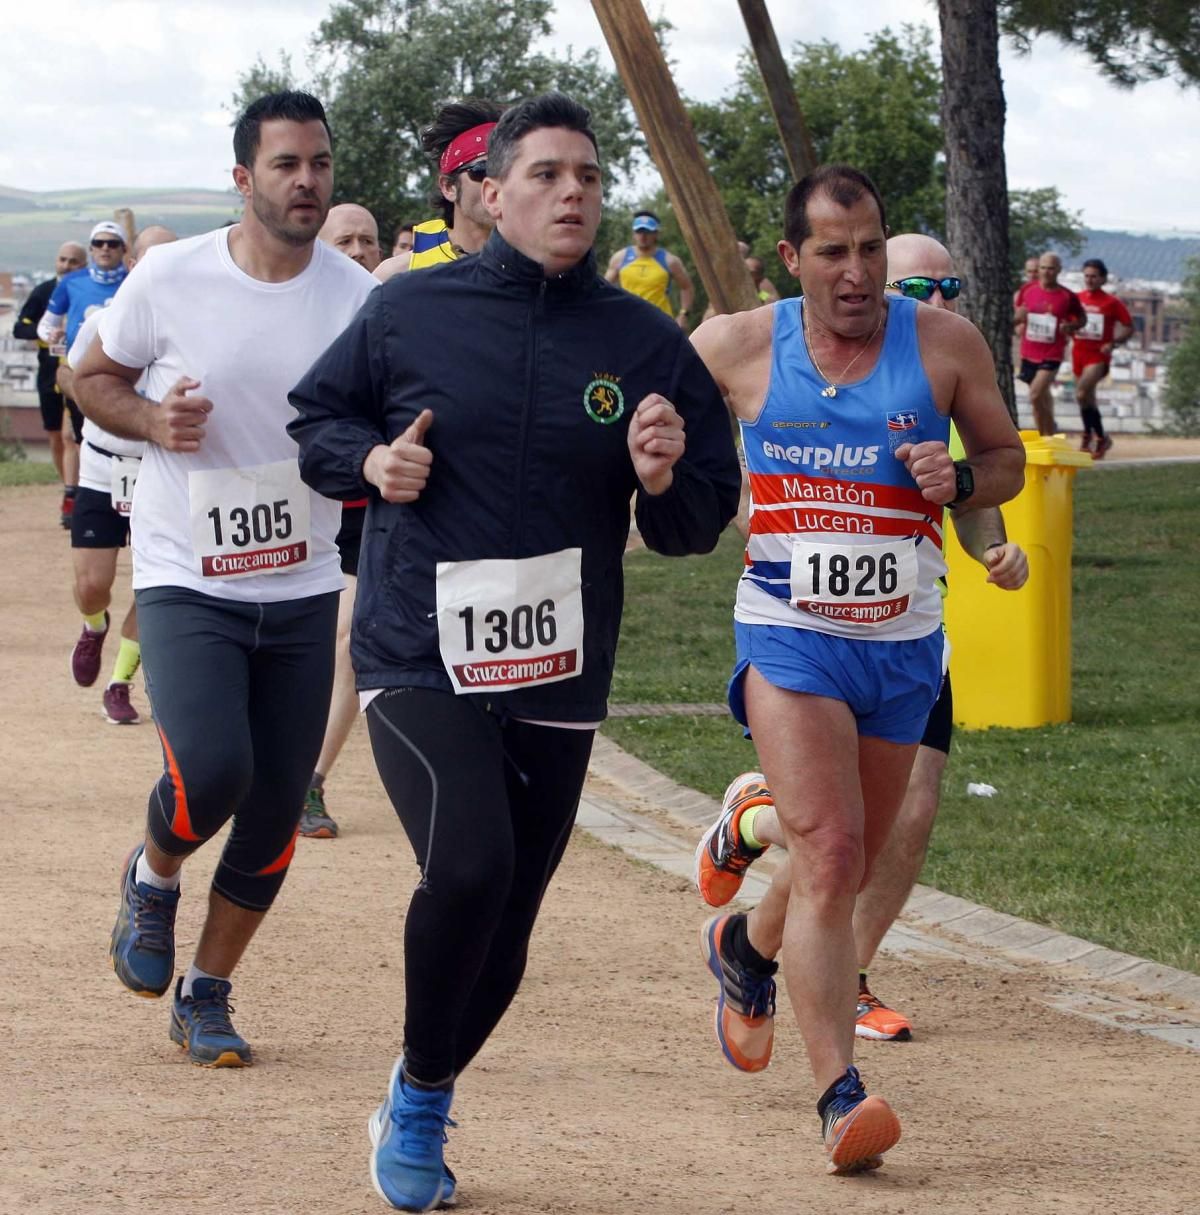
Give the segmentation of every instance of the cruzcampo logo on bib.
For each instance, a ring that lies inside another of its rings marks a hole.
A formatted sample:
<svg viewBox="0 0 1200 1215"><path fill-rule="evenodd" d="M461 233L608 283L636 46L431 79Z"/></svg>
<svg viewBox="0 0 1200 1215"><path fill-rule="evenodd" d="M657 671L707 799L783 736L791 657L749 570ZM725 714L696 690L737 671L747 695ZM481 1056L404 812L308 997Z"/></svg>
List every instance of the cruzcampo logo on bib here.
<svg viewBox="0 0 1200 1215"><path fill-rule="evenodd" d="M623 414L625 405L623 393L615 379L606 377L597 377L588 384L584 393L583 400L588 416L595 422L606 425L617 421Z"/></svg>

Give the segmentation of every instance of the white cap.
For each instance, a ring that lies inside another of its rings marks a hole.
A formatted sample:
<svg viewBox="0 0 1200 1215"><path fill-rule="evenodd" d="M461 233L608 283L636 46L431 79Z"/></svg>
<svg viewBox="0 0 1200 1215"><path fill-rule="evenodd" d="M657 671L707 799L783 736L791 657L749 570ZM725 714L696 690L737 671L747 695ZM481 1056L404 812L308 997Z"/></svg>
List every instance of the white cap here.
<svg viewBox="0 0 1200 1215"><path fill-rule="evenodd" d="M101 221L93 227L89 239L93 240L100 236L108 235L118 238L123 244L127 243L126 233L122 227L113 221Z"/></svg>

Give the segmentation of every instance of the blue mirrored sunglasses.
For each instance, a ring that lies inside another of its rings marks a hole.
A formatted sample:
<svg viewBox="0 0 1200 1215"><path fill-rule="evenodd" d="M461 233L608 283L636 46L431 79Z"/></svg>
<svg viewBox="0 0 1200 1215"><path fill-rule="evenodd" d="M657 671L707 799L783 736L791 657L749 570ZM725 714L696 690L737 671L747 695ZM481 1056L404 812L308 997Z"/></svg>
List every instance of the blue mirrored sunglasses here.
<svg viewBox="0 0 1200 1215"><path fill-rule="evenodd" d="M926 302L931 298L935 290L939 290L945 300L952 300L961 293L961 280L957 277L949 277L938 279L922 276L911 276L885 284L887 288L897 290L904 296Z"/></svg>

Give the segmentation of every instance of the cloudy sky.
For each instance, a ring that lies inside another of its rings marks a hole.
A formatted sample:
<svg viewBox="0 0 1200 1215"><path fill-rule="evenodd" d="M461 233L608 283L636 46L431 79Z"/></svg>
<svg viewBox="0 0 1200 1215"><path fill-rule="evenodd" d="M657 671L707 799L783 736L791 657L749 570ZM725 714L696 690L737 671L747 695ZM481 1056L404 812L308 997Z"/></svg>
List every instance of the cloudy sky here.
<svg viewBox="0 0 1200 1215"><path fill-rule="evenodd" d="M31 190L111 186L226 187L231 162L228 103L238 76L260 53L271 63L283 48L301 68L308 39L330 6L327 0L156 0L63 0L55 6L7 5L0 19L4 48L0 110L6 117L0 141L0 185ZM1126 93L1103 83L1085 58L1043 39L1025 59L1005 50L1002 61L1008 107L1006 153L1010 184L1017 189L1055 185L1089 227L1200 232L1194 169L1200 162L1200 94L1164 81ZM716 99L732 84L737 53L746 40L736 0L647 0L651 16L661 12L676 26L670 43L682 91L697 99ZM848 51L863 46L867 32L906 21L937 26L932 0L859 0L855 4L767 0L781 45L829 39ZM605 47L589 0L557 0L554 44Z"/></svg>

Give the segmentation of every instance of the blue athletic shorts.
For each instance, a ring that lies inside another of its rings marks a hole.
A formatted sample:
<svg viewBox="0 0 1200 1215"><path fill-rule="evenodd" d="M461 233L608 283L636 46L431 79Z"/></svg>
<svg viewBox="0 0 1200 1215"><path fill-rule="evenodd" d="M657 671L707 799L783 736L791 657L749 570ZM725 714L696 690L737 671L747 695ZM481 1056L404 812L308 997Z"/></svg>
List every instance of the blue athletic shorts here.
<svg viewBox="0 0 1200 1215"><path fill-rule="evenodd" d="M786 690L837 699L847 704L856 718L858 733L905 745L921 741L927 720L941 690L944 666L945 637L940 627L921 640L877 641L835 636L797 627L769 625L751 625L735 622L736 663L728 688L728 701L734 718L748 730L742 677L751 664L769 683Z"/></svg>

